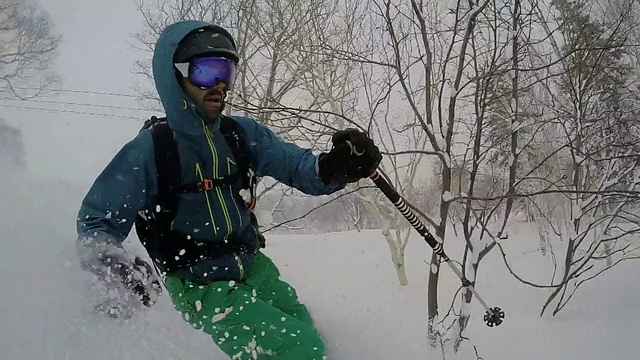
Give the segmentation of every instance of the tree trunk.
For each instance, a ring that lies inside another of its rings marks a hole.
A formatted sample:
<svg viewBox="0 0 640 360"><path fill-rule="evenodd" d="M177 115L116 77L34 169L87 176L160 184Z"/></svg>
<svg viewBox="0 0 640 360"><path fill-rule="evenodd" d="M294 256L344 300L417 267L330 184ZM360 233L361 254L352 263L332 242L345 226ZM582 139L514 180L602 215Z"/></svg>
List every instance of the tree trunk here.
<svg viewBox="0 0 640 360"><path fill-rule="evenodd" d="M432 347L437 347L439 335L436 326L438 314L438 287L440 264L440 259L434 252L431 257L431 265L428 280L428 292L427 296L428 318L428 337Z"/></svg>
<svg viewBox="0 0 640 360"><path fill-rule="evenodd" d="M392 261L394 265L396 272L398 280L401 286L406 286L408 283L408 279L406 273L405 267L404 254L400 246L398 246L396 241L394 240L387 222L381 231L385 238L387 242L389 248Z"/></svg>
<svg viewBox="0 0 640 360"><path fill-rule="evenodd" d="M374 200L368 198L364 198L368 210L375 215L380 225L381 231L389 247L391 257L398 280L401 286L406 286L408 283L408 279L406 274L404 256L404 252L400 241L395 242L390 231L391 225L391 221L386 217L382 213L378 207L378 206L373 203Z"/></svg>

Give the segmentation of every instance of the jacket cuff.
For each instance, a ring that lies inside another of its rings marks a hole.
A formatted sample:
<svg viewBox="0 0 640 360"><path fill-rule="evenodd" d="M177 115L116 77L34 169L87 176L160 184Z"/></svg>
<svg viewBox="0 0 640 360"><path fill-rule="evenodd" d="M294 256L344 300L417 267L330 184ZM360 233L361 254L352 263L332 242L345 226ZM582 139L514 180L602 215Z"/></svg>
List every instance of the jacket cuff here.
<svg viewBox="0 0 640 360"><path fill-rule="evenodd" d="M322 157L329 155L326 153L322 153L317 156L316 157L315 164L316 178L328 189L332 192L334 192L342 189L346 187L347 183L343 183L330 181L331 182L327 183L321 174L320 170L320 166L319 164Z"/></svg>

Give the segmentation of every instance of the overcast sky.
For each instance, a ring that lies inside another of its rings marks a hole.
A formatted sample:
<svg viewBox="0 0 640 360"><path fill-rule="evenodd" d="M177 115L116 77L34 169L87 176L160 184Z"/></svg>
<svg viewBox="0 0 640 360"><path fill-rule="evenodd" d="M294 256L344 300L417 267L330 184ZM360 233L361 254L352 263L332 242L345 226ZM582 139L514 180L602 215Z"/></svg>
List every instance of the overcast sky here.
<svg viewBox="0 0 640 360"><path fill-rule="evenodd" d="M38 175L57 178L67 178L71 176L77 181L84 183L92 180L123 143L135 135L145 117L150 116L150 112L100 107L90 107L85 104L140 108L134 97L119 97L70 92L51 100L75 103L86 105L65 105L46 103L35 100L28 102L0 101L0 117L21 128L26 141L28 167L30 172ZM131 74L136 57L149 55L138 53L131 48L131 35L141 27L141 19L132 0L37 0L49 13L63 39L55 66L64 80L61 87L68 90L134 94L132 88L137 80ZM25 110L26 107L111 115L111 117L72 113ZM122 119L117 116L140 117L140 121ZM19 106L24 109L11 108L2 105Z"/></svg>

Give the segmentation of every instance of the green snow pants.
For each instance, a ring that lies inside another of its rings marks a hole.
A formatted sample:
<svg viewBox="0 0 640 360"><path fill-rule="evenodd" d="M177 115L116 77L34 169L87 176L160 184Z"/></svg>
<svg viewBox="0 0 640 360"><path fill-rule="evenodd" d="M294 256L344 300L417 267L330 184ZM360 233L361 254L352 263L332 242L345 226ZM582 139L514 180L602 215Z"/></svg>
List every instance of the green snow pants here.
<svg viewBox="0 0 640 360"><path fill-rule="evenodd" d="M192 326L212 336L213 340L231 359L284 360L320 360L324 358L325 349L323 341L306 307L300 303L293 287L281 280L279 271L273 262L260 251L256 256L252 272L244 281L238 283L226 281L214 282L204 286L174 277L166 277L165 285L175 307Z"/></svg>

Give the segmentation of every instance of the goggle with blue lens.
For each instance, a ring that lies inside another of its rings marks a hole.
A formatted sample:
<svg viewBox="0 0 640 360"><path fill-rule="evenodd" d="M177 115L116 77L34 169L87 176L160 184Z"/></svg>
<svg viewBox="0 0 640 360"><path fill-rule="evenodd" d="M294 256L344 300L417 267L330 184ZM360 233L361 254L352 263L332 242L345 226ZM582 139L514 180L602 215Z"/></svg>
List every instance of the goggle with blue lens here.
<svg viewBox="0 0 640 360"><path fill-rule="evenodd" d="M178 71L194 85L204 89L213 87L220 82L224 82L227 86L229 90L233 88L236 76L236 66L234 62L225 57L199 57L194 59L187 63L175 63L174 65Z"/></svg>

